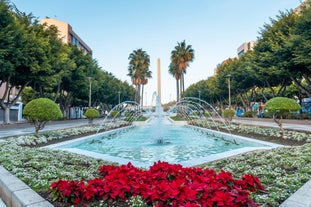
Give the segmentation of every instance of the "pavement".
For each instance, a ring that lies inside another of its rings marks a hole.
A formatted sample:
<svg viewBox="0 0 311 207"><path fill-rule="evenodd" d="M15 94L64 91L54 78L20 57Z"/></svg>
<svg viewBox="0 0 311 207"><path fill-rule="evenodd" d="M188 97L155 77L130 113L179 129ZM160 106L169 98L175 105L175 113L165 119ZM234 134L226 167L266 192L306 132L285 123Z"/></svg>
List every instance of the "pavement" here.
<svg viewBox="0 0 311 207"><path fill-rule="evenodd" d="M259 118L247 118L237 117L232 120L233 123L236 123L246 125L250 125L268 127L279 128L279 126L275 123L273 119ZM284 129L300 131L311 132L311 120L298 120L284 119L283 122L283 127Z"/></svg>
<svg viewBox="0 0 311 207"><path fill-rule="evenodd" d="M284 202L279 207L311 207L311 180L302 187ZM24 122L22 123L0 124L0 140L10 136L14 136L18 135L34 133L34 126L28 123ZM80 126L88 125L88 119L78 119L76 120L52 121L46 124L46 127L42 131L54 130ZM232 122L244 125L260 126L267 127L273 127L278 128L278 126L272 119L252 118L243 118L237 117L232 120ZM283 126L285 129L292 130L311 132L311 120L283 120ZM102 123L104 119L95 120L95 123ZM0 198L0 207L5 206Z"/></svg>
<svg viewBox="0 0 311 207"><path fill-rule="evenodd" d="M25 122L20 122L20 123L0 124L0 139L13 136L29 134L33 134L35 130L34 126L29 123ZM53 121L48 122L44 128L45 129L38 131L40 132L45 131L49 131L53 130L62 129L80 126L84 126L88 125L88 120L86 119L75 119L71 120ZM102 119L97 119L93 121L96 125L96 123L100 123L104 120Z"/></svg>

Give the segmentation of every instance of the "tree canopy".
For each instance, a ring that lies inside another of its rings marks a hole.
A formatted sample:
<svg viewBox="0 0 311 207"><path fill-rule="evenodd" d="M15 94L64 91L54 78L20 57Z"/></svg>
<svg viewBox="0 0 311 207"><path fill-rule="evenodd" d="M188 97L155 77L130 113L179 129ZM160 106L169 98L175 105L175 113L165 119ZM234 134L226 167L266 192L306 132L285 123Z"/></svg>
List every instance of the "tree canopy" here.
<svg viewBox="0 0 311 207"><path fill-rule="evenodd" d="M275 19L270 18L270 23L265 23L261 29L253 51L246 52L242 57L236 58L230 58L225 61L216 68L214 76L191 85L185 92L185 96L191 96L198 97L198 91L200 91L201 98L217 105L223 110L229 104L228 83L228 75L230 75L231 93L233 106L243 106L246 110L250 110L252 103L262 101L266 103L269 99L280 96L286 96L290 98L298 97L301 100L306 97L311 97L311 73L310 68L311 59L310 55L311 47L311 8L307 6L299 13L292 11L280 12ZM311 1L308 0L306 5L309 5Z"/></svg>

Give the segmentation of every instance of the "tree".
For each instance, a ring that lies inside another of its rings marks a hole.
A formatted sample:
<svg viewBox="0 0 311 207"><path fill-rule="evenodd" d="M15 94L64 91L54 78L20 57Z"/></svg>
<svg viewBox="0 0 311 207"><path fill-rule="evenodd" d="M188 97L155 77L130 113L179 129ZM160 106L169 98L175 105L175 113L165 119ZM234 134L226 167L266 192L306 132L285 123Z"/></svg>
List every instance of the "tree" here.
<svg viewBox="0 0 311 207"><path fill-rule="evenodd" d="M254 62L258 70L259 76L261 82L261 86L270 88L274 97L283 95L281 93L286 86L290 85L292 81L299 79L299 75L296 71L298 65L294 63L293 58L292 51L292 47L287 44L288 40L293 32L297 19L297 15L292 12L282 12L278 15L276 20L271 19L271 24L265 24L263 29L261 31L261 36L259 39L257 44L254 49L255 56L255 60ZM276 93L273 89L273 87L281 85L280 91Z"/></svg>
<svg viewBox="0 0 311 207"><path fill-rule="evenodd" d="M38 21L34 19L31 15L27 15L18 11L14 13L11 8L4 1L0 1L0 12L1 16L0 21L0 71L1 69L0 78L0 86L5 84L5 90L3 95L0 99L0 106L4 111L4 122L9 124L9 112L11 107L18 101L23 90L27 86L34 80L51 75L51 68L47 56L47 52L49 48L48 40L42 37L42 27L40 27ZM10 94L17 87L17 94Z"/></svg>
<svg viewBox="0 0 311 207"><path fill-rule="evenodd" d="M306 2L306 7L302 11L302 13L298 16L297 23L294 28L291 36L288 40L287 44L293 52L293 60L297 66L292 71L293 74L299 74L298 78L293 80L298 87L309 97L311 97L311 60L310 56L311 52L311 10L310 8L311 4L310 0ZM307 87L302 84L306 82Z"/></svg>
<svg viewBox="0 0 311 207"><path fill-rule="evenodd" d="M150 57L146 52L141 49L136 49L138 50L135 50L130 54L128 60L129 58L128 76L130 76L132 80L132 82L135 86L136 90L135 96L135 100L137 103L141 103L142 106L143 104L143 99L140 97L143 97L143 87L140 87L148 83L147 79L152 77L152 73L149 69L150 63Z"/></svg>
<svg viewBox="0 0 311 207"><path fill-rule="evenodd" d="M300 105L293 99L288 98L284 97L276 97L271 99L265 104L264 109L266 109L274 112L273 116L273 120L277 123L280 128L282 132L282 136L284 136L285 132L282 124L282 120L285 112L294 111L301 109ZM278 118L279 116L279 120Z"/></svg>
<svg viewBox="0 0 311 207"><path fill-rule="evenodd" d="M99 118L100 116L100 115L99 111L93 108L89 108L89 110L88 108L84 114L85 117L89 120L89 124L92 124L93 123L93 119L95 118Z"/></svg>
<svg viewBox="0 0 311 207"><path fill-rule="evenodd" d="M178 41L177 45L173 51L171 53L171 63L177 65L177 67L180 72L180 93L177 93L181 96L180 97L183 97L184 91L184 75L186 72L186 70L189 65L189 63L193 61L194 59L194 50L193 50L191 45L186 45L186 44L185 40L179 43ZM177 96L177 101L179 100L179 96L178 98Z"/></svg>
<svg viewBox="0 0 311 207"><path fill-rule="evenodd" d="M169 73L175 78L176 82L176 101L179 101L180 94L180 90L179 87L180 89L179 83L181 75L181 71L177 69L179 68L178 67L176 63L175 65L172 61L169 66Z"/></svg>
<svg viewBox="0 0 311 207"><path fill-rule="evenodd" d="M38 132L43 129L48 121L62 118L62 114L61 111L58 106L55 102L47 98L39 98L31 101L25 106L23 113L26 118L27 119L32 123L34 124L35 128L35 136L38 136Z"/></svg>

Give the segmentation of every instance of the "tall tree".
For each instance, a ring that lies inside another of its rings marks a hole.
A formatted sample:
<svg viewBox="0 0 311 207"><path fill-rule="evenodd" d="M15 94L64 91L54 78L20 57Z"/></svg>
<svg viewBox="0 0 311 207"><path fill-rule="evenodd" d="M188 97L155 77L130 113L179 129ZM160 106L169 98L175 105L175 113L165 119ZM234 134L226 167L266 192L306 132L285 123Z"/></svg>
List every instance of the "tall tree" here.
<svg viewBox="0 0 311 207"><path fill-rule="evenodd" d="M255 65L257 66L258 72L260 75L262 85L261 86L270 88L274 96L278 95L273 89L273 87L280 85L284 88L288 85L290 85L293 80L297 80L297 73L292 73L291 71L298 67L294 62L292 56L292 48L287 46L287 40L291 35L297 19L297 15L292 12L282 12L278 15L276 20L271 19L271 24L265 24L263 29L261 31L261 36L259 39L257 44L254 49L255 57Z"/></svg>
<svg viewBox="0 0 311 207"><path fill-rule="evenodd" d="M4 122L9 124L9 113L10 109L19 99L23 89L39 76L42 77L49 74L50 68L47 56L47 51L49 47L47 40L42 37L42 29L32 15L28 15L19 11L13 12L12 8L4 1L0 1L0 65L0 81L1 79L0 85L5 85L5 89L4 93L0 99L0 105L4 112ZM14 88L18 88L18 93L11 96L11 92Z"/></svg>
<svg viewBox="0 0 311 207"><path fill-rule="evenodd" d="M138 49L136 50L135 50L130 54L128 60L129 58L128 76L130 76L132 80L132 82L135 86L136 90L135 96L135 100L137 103L141 103L141 105L143 105L143 101L142 96L143 98L142 92L143 94L143 88L142 86L147 83L146 79L151 78L152 74L150 70L149 71L150 62L150 58L148 54L144 51L142 49Z"/></svg>
<svg viewBox="0 0 311 207"><path fill-rule="evenodd" d="M177 45L173 51L171 53L171 61L172 63L177 65L178 66L178 70L180 70L180 92L179 94L182 98L184 91L184 75L186 72L186 70L189 65L189 63L193 61L194 59L194 50L193 50L191 45L186 45L186 44L185 40L179 43L178 41ZM177 100L179 100L179 97L177 97Z"/></svg>
<svg viewBox="0 0 311 207"><path fill-rule="evenodd" d="M179 101L180 94L180 90L179 87L180 89L179 83L181 75L181 71L177 69L179 68L178 67L176 63L175 65L172 61L169 66L169 73L175 78L176 82L176 100Z"/></svg>
<svg viewBox="0 0 311 207"><path fill-rule="evenodd" d="M311 0L307 0L305 6L305 7L302 11L298 17L297 22L294 28L292 36L288 40L287 46L289 46L293 52L293 61L295 62L296 66L292 72L293 73L299 74L298 78L293 80L298 87L309 97L311 97L311 54L311 23ZM302 84L306 83L307 87Z"/></svg>

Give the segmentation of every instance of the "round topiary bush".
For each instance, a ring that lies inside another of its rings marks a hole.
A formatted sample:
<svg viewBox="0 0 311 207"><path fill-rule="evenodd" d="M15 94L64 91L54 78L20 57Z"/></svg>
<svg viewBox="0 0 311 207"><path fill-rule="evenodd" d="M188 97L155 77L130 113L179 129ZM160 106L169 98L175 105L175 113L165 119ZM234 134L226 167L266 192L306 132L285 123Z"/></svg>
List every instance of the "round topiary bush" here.
<svg viewBox="0 0 311 207"><path fill-rule="evenodd" d="M38 131L43 129L46 123L51 120L54 120L62 118L62 113L58 105L53 101L47 98L39 98L33 100L26 104L26 105L23 112L24 117L28 120L35 125L35 136L38 136Z"/></svg>
<svg viewBox="0 0 311 207"><path fill-rule="evenodd" d="M99 111L93 108L89 108L91 109L87 109L85 113L84 112L84 116L88 119L90 124L93 123L93 119L95 118L99 118L100 116L100 115Z"/></svg>
<svg viewBox="0 0 311 207"><path fill-rule="evenodd" d="M235 115L235 110L231 108L226 108L223 112L223 117L230 120L231 121L233 116Z"/></svg>
<svg viewBox="0 0 311 207"><path fill-rule="evenodd" d="M271 99L265 104L264 109L265 109L273 113L272 118L273 116L274 121L278 124L284 136L285 132L282 125L282 119L287 116L290 116L287 114L291 111L296 111L302 108L301 107L294 99L292 99L285 97L276 97Z"/></svg>

